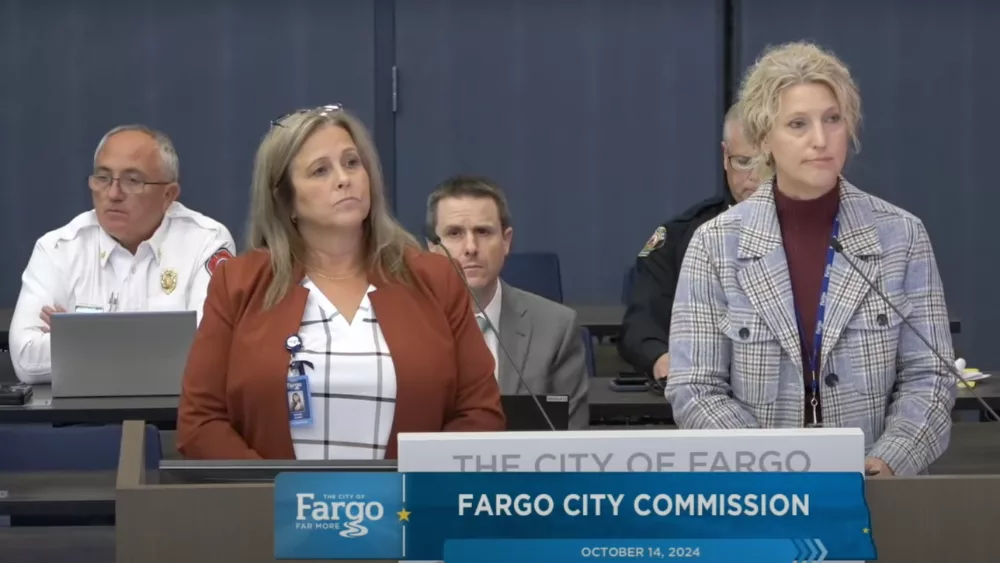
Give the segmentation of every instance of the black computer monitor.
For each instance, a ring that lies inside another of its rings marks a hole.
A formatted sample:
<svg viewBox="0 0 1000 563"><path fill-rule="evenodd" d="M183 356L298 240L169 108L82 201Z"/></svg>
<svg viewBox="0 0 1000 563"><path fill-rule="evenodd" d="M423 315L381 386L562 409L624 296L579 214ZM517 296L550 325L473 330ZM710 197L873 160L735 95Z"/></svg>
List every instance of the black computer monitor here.
<svg viewBox="0 0 1000 563"><path fill-rule="evenodd" d="M157 481L161 484L249 483L271 483L279 473L291 472L397 472L397 460L333 460L325 461L303 460L237 460L231 461L209 460L160 460Z"/></svg>
<svg viewBox="0 0 1000 563"><path fill-rule="evenodd" d="M551 430L531 395L505 395L501 397L502 405L507 421L507 431L540 431ZM569 406L568 397L564 395L538 395L537 399L557 430L567 430L569 423Z"/></svg>

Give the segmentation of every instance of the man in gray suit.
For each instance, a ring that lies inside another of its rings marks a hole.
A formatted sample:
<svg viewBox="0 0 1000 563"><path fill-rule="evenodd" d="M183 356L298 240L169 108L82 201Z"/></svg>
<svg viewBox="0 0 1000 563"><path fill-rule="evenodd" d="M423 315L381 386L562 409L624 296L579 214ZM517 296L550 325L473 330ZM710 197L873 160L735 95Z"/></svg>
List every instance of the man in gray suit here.
<svg viewBox="0 0 1000 563"><path fill-rule="evenodd" d="M428 240L436 235L460 264L467 280L484 311L476 311L477 319L496 361L498 382L502 395L528 394L505 354L499 350L496 335L489 330L483 316L487 316L500 333L503 345L520 368L527 384L535 394L567 395L569 399L570 429L583 429L589 424L588 391L588 375L585 363L585 351L574 311L565 306L506 284L499 277L511 245L513 232L506 198L500 188L488 179L479 177L456 176L440 184L428 198L426 224ZM430 250L443 253L442 249L429 242Z"/></svg>

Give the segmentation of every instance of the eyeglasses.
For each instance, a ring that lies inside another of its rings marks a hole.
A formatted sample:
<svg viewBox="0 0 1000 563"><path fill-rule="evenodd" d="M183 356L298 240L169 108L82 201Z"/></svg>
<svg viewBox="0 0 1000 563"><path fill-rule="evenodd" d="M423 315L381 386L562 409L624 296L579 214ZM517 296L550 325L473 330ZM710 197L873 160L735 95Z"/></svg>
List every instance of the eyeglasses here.
<svg viewBox="0 0 1000 563"><path fill-rule="evenodd" d="M148 182L136 177L120 177L116 178L106 174L93 174L88 177L88 184L90 189L95 192L101 192L109 189L113 183L117 181L120 188L124 193L132 195L140 193L149 185L168 185L173 182Z"/></svg>
<svg viewBox="0 0 1000 563"><path fill-rule="evenodd" d="M272 127L284 127L282 122L293 115L315 113L320 116L326 116L344 110L344 106L340 104L331 104L309 109L302 109L285 114L271 121L270 123Z"/></svg>
<svg viewBox="0 0 1000 563"><path fill-rule="evenodd" d="M753 157L747 156L737 155L728 157L728 162L733 169L742 172L748 172L754 169L757 160Z"/></svg>

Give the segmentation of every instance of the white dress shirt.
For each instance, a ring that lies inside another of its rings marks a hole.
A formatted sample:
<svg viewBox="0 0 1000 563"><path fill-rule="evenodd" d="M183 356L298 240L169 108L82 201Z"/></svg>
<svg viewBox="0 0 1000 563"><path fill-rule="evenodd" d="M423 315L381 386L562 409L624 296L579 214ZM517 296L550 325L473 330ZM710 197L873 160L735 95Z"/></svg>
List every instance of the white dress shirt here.
<svg viewBox="0 0 1000 563"><path fill-rule="evenodd" d="M489 303L484 306L484 310L476 314L477 320L482 317L484 313L499 333L500 327L502 284L498 281L495 292ZM499 359L498 352L498 336L492 331L484 323L480 322L480 326L487 344L491 351L495 362L494 377L498 376Z"/></svg>
<svg viewBox="0 0 1000 563"><path fill-rule="evenodd" d="M303 348L294 355L294 359L307 361L313 364L305 368L309 384L311 424L307 426L292 426L290 430L296 459L321 460L359 460L384 459L394 418L397 381L391 354L368 296L376 287L370 286L351 322L346 319L312 281L307 278L302 282L309 292L298 335Z"/></svg>
<svg viewBox="0 0 1000 563"><path fill-rule="evenodd" d="M168 209L162 222L150 239L141 243L134 256L101 228L94 210L79 215L65 226L45 234L38 240L22 277L22 286L10 327L9 341L14 370L20 380L27 383L43 383L51 381L50 334L42 330L44 323L39 317L43 306L60 307L69 312L196 310L200 321L212 269L227 253L235 253L235 245L229 230L219 222L175 202Z"/></svg>

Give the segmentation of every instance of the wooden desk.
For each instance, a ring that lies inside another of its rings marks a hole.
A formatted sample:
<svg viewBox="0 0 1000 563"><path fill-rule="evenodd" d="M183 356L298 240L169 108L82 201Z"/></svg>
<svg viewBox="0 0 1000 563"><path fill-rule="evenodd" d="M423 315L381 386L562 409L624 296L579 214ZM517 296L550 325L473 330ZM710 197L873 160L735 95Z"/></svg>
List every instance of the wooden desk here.
<svg viewBox="0 0 1000 563"><path fill-rule="evenodd" d="M32 401L26 406L0 406L0 423L80 423L113 424L128 420L144 420L163 429L175 429L178 397L124 397L108 398L52 399L50 387L43 385L35 386ZM617 392L610 389L611 378L598 377L591 379L589 393L591 422L595 424L607 424L615 420L632 424L666 423L671 421L671 410L663 395L649 392ZM976 390L993 409L1000 410L1000 373L978 384ZM955 410L979 410L979 404L968 390L960 390Z"/></svg>
<svg viewBox="0 0 1000 563"><path fill-rule="evenodd" d="M33 516L57 514L63 516L114 516L116 471L64 471L17 473L0 472L0 515L13 516Z"/></svg>
<svg viewBox="0 0 1000 563"><path fill-rule="evenodd" d="M591 405L591 421L596 422L606 422L610 419L624 419L633 424L643 424L672 419L672 413L670 405L661 394L650 392L617 392L610 389L611 378L598 377L592 379L589 394ZM999 374L977 383L975 390L991 408L1000 412L1000 371ZM960 389L956 399L954 411L979 411L981 407L971 392L966 389Z"/></svg>
<svg viewBox="0 0 1000 563"><path fill-rule="evenodd" d="M595 338L617 337L619 333L626 306L618 304L604 305L592 305L578 304L580 305L568 305L577 312L577 321L579 325L587 328Z"/></svg>
<svg viewBox="0 0 1000 563"><path fill-rule="evenodd" d="M950 443L947 450L930 468L931 474L939 475L986 474L1000 474L1000 423L954 423Z"/></svg>
<svg viewBox="0 0 1000 563"><path fill-rule="evenodd" d="M28 527L0 528L0 549L4 563L30 563L53 562L93 563L109 563L115 561L115 528L111 526L33 526Z"/></svg>
<svg viewBox="0 0 1000 563"><path fill-rule="evenodd" d="M610 388L611 378L591 378L588 396L590 401L590 416L592 424L603 424L626 423L630 425L663 424L672 422L672 408L663 395L647 391L618 392Z"/></svg>
<svg viewBox="0 0 1000 563"><path fill-rule="evenodd" d="M164 429L169 429L175 426L178 397L119 397L97 398L52 398L50 385L34 385L32 400L24 406L0 406L0 423L86 423L109 424L119 423L125 420L146 420Z"/></svg>
<svg viewBox="0 0 1000 563"><path fill-rule="evenodd" d="M990 407L996 411L1000 411L1000 371L986 370L981 370L985 373L991 374L990 378L976 382L974 392L980 396ZM982 409L971 390L963 388L959 388L958 394L956 399L955 410L979 410Z"/></svg>
<svg viewBox="0 0 1000 563"><path fill-rule="evenodd" d="M106 398L52 399L50 386L38 385L33 388L32 402L24 406L0 406L0 423L78 423L115 424L127 420L144 420L163 429L174 429L176 424L178 397L124 397ZM634 418L639 423L649 423L651 418L669 421L670 409L662 395L656 395L646 392L620 393L612 391L609 387L610 379L592 378L590 388L589 397L592 421L597 421L625 417Z"/></svg>
<svg viewBox="0 0 1000 563"><path fill-rule="evenodd" d="M94 472L49 472L25 474L15 473L0 473L0 491L6 491L0 497L0 515L29 516L74 516L78 517L113 516L116 511L116 471L98 471ZM949 449L930 469L931 475L995 475L1000 473L1000 427L984 423L955 424ZM57 545L68 551L70 544L78 544L93 549L98 546L90 540L99 540L97 544L106 545L107 535L98 532L77 534L70 529L59 527L60 534L47 538L46 553L57 553ZM0 550L4 555L3 561L8 561L9 549L16 544L28 552L30 534L21 532L24 528L0 529ZM44 561L49 559L37 558L24 561ZM97 527L88 527L83 530L104 529Z"/></svg>

